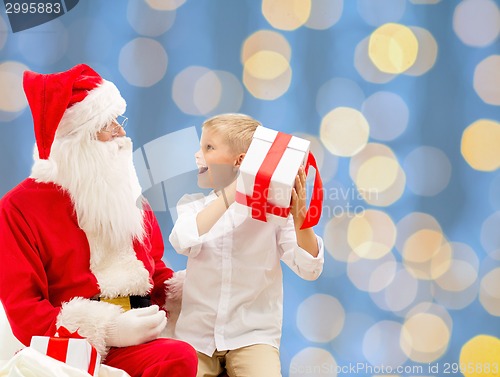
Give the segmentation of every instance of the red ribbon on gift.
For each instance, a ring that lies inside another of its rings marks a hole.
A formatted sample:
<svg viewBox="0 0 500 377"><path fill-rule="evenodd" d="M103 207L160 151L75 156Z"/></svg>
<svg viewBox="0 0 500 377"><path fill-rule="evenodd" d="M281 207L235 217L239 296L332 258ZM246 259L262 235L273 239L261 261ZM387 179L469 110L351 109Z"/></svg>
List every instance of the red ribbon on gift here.
<svg viewBox="0 0 500 377"><path fill-rule="evenodd" d="M77 331L71 332L63 326L62 326L57 329L55 336L49 339L47 350L47 355L62 362L66 362L67 353L69 344L69 338L78 339L85 339ZM97 352L95 348L91 346L91 355L89 363L88 373L93 375L95 371L96 362L97 358Z"/></svg>
<svg viewBox="0 0 500 377"><path fill-rule="evenodd" d="M324 195L323 186L318 167L315 159L312 153L309 152L305 168L305 174L307 175L308 171L311 166L316 170L315 178L310 204L304 221L300 229L304 229L312 227L316 225L319 221L321 216L322 210L322 204Z"/></svg>
<svg viewBox="0 0 500 377"><path fill-rule="evenodd" d="M279 131L256 175L253 193L251 197L236 191L235 201L252 208L252 218L267 222L266 214L272 214L281 217L288 217L290 211L290 207L285 208L276 206L268 202L268 198L269 188L273 174L290 142L292 136ZM309 152L305 168L306 176L310 166L314 167L316 171L315 180L310 205L303 224L300 229L310 228L318 223L321 216L323 196L323 187L316 161L312 153Z"/></svg>

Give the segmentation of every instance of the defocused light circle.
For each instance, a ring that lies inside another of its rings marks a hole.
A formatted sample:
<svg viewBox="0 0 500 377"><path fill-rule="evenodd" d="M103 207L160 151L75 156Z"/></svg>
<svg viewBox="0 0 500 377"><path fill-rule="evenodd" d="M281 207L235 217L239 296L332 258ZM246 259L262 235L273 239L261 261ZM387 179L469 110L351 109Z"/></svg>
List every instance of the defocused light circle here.
<svg viewBox="0 0 500 377"><path fill-rule="evenodd" d="M197 82L194 89L193 97L193 101L195 105L199 110L201 114L207 114L211 112L216 107L219 102L221 96L222 90L222 86L220 81L216 73L211 70L200 77Z"/></svg>
<svg viewBox="0 0 500 377"><path fill-rule="evenodd" d="M151 8L162 11L170 11L175 10L185 3L187 1L185 0L145 0L146 2ZM136 0L131 0L134 1Z"/></svg>
<svg viewBox="0 0 500 377"><path fill-rule="evenodd" d="M277 78L287 71L290 67L286 58L281 54L271 51L262 50L249 57L245 62L244 69L246 73L256 78L264 80L272 80Z"/></svg>
<svg viewBox="0 0 500 377"><path fill-rule="evenodd" d="M264 30L259 30L248 37L244 42L241 55L241 61L244 66L247 60L260 51L272 51L284 57L288 61L290 61L291 55L291 48L289 43L285 37L276 31Z"/></svg>
<svg viewBox="0 0 500 377"><path fill-rule="evenodd" d="M473 168L480 171L494 171L500 167L500 123L494 120L482 119L475 122L466 128L462 134L461 147L461 151L462 155L468 164Z"/></svg>
<svg viewBox="0 0 500 377"><path fill-rule="evenodd" d="M335 358L327 351L323 349L314 347L308 347L303 349L293 356L290 362L288 377L309 377L315 374L317 375L316 371L318 370L318 366L324 366L321 369L321 376L332 377L337 377L337 364Z"/></svg>
<svg viewBox="0 0 500 377"><path fill-rule="evenodd" d="M484 334L480 334L467 341L461 348L459 360L459 365L463 367L463 375L466 377L494 377L499 375L498 371L500 360L500 338ZM472 368L468 368L467 366L472 366Z"/></svg>
<svg viewBox="0 0 500 377"><path fill-rule="evenodd" d="M343 215L338 217L334 217L329 220L325 226L323 235L325 248L328 253L336 260L344 262L347 262L349 255L353 252L347 241L347 231L350 219L348 215Z"/></svg>
<svg viewBox="0 0 500 377"><path fill-rule="evenodd" d="M403 133L407 127L409 118L409 112L408 107L404 100L399 95L389 92L381 91L375 93L366 99L362 107L362 113L366 118L370 126L370 136L375 139L386 141L393 140Z"/></svg>
<svg viewBox="0 0 500 377"><path fill-rule="evenodd" d="M24 109L28 105L25 94L23 90L23 72L30 69L25 65L15 61L5 61L0 64L0 82L2 83L0 86L0 111L11 112L19 112Z"/></svg>
<svg viewBox="0 0 500 377"><path fill-rule="evenodd" d="M443 151L437 148L428 146L421 146L416 148L408 154L404 161L404 166L407 178L407 184L409 189L415 194L423 196L432 196L436 195L442 191L448 186L451 176L451 172L452 166L448 158Z"/></svg>
<svg viewBox="0 0 500 377"><path fill-rule="evenodd" d="M403 254L403 262L406 268L411 274L417 278L426 280L435 279L445 273L449 268L451 261L452 250L450 245L446 240L442 233L433 230L423 229L416 232L407 239L404 246Z"/></svg>
<svg viewBox="0 0 500 377"><path fill-rule="evenodd" d="M390 81L397 76L396 75L383 72L373 63L369 56L369 36L360 41L355 49L354 60L354 65L357 71L362 77L365 80L372 83L382 84Z"/></svg>
<svg viewBox="0 0 500 377"><path fill-rule="evenodd" d="M436 283L442 288L448 291L455 292L459 292L465 290L476 282L478 275L478 260L476 255L469 245L458 243L450 243L453 251L451 263L448 270L442 275L436 279Z"/></svg>
<svg viewBox="0 0 500 377"><path fill-rule="evenodd" d="M339 20L342 14L343 8L343 4L344 0L311 0L311 9L309 17L305 25L309 28L319 30L325 30L331 27L336 24Z"/></svg>
<svg viewBox="0 0 500 377"><path fill-rule="evenodd" d="M412 360L416 362L427 363L434 361L444 354L450 339L450 331L441 317L428 313L416 313L406 319L402 328L400 341L401 347L407 356Z"/></svg>
<svg viewBox="0 0 500 377"><path fill-rule="evenodd" d="M464 0L456 6L453 17L453 29L462 42L467 45L477 47L484 47L494 42L497 38L500 32L500 11L497 4L493 1L489 0Z"/></svg>
<svg viewBox="0 0 500 377"><path fill-rule="evenodd" d="M397 268L397 264L393 254L387 254L378 259L369 259L361 258L355 254L351 254L348 258L347 271L347 275L354 285L359 289L366 292L376 292L380 291L389 285L393 279Z"/></svg>
<svg viewBox="0 0 500 377"><path fill-rule="evenodd" d="M305 24L310 15L311 9L311 0L262 0L262 14L273 27L277 29L290 31L298 28Z"/></svg>
<svg viewBox="0 0 500 377"><path fill-rule="evenodd" d="M438 221L432 216L428 214L420 212L412 212L404 217L398 222L396 226L397 230L396 247L399 252L403 254L406 241L411 235L416 233L421 230L428 229L442 234L442 229Z"/></svg>
<svg viewBox="0 0 500 377"><path fill-rule="evenodd" d="M243 82L248 91L256 98L263 100L274 100L285 94L289 88L292 80L292 72L290 67L288 66L287 70L280 76L272 80L260 79L248 73L248 71L244 69L243 78Z"/></svg>
<svg viewBox="0 0 500 377"><path fill-rule="evenodd" d="M414 76L420 76L428 72L435 64L438 53L438 45L432 34L427 30L423 28L411 26L410 28L417 39L418 43L418 54L415 62L409 69L404 72L404 74Z"/></svg>
<svg viewBox="0 0 500 377"><path fill-rule="evenodd" d="M156 37L161 35L171 28L174 23L176 14L176 12L162 11L152 7L148 2L132 0L129 0L127 8L127 19L130 24L137 33L145 36Z"/></svg>
<svg viewBox="0 0 500 377"><path fill-rule="evenodd" d="M382 156L375 156L361 165L356 176L355 181L358 188L361 192L384 192L395 183L399 169L399 165L396 160Z"/></svg>
<svg viewBox="0 0 500 377"><path fill-rule="evenodd" d="M330 342L338 336L342 330L345 319L345 312L343 307L337 299L329 295L323 294L314 294L303 301L297 308L297 327L304 337L311 342L326 343ZM310 320L314 317L314 321Z"/></svg>
<svg viewBox="0 0 500 377"><path fill-rule="evenodd" d="M363 353L367 360L371 365L378 366L382 365L386 367L396 368L406 362L407 358L399 345L399 341L401 334L402 325L393 321L386 320L378 322L368 329L363 339Z"/></svg>
<svg viewBox="0 0 500 377"><path fill-rule="evenodd" d="M383 72L394 74L399 74L404 72L410 68L415 62L418 54L418 40L410 29L404 25L392 23L387 23L375 30L371 35L369 40L368 53L370 58L377 68Z"/></svg>
<svg viewBox="0 0 500 377"><path fill-rule="evenodd" d="M398 314L408 308L417 299L418 288L419 282L405 269L401 267L398 262L398 265L394 277L388 286L379 292L370 292L370 295L378 307L384 310L393 312Z"/></svg>
<svg viewBox="0 0 500 377"><path fill-rule="evenodd" d="M386 206L390 205L399 199L403 194L405 187L406 177L404 171L401 169L394 153L390 148L385 145L376 143L369 143L362 151L351 158L349 169L349 174L355 183L360 194L367 203L379 206ZM380 169L375 172L368 169L370 167L374 167ZM381 172L386 166L388 166L390 170ZM380 173L380 177L375 176ZM380 190L385 187L384 191Z"/></svg>
<svg viewBox="0 0 500 377"><path fill-rule="evenodd" d="M492 105L500 105L500 55L491 55L478 64L474 72L474 80L473 85L476 92L485 103Z"/></svg>
<svg viewBox="0 0 500 377"><path fill-rule="evenodd" d="M166 72L168 60L167 54L162 45L155 40L147 38L136 38L127 43L120 51L119 60L119 71L129 84L139 87L150 87L162 80ZM143 57L149 57L147 60Z"/></svg>
<svg viewBox="0 0 500 377"><path fill-rule="evenodd" d="M198 104L199 102L203 103L204 100L211 101L207 97L211 97L211 91L215 89L203 85L205 90L200 90L200 82L206 84L213 80L214 80L216 86L220 86L220 90L217 94L218 98L218 103L216 103L214 108L208 113L206 113L207 116L211 116L223 113L236 113L240 111L243 102L244 92L241 82L236 76L229 72L216 70L200 75L200 81L195 87L195 91L194 102ZM216 75L216 79L211 76Z"/></svg>
<svg viewBox="0 0 500 377"><path fill-rule="evenodd" d="M243 98L243 90L240 83L232 74L222 71L213 71L204 67L196 66L191 66L183 70L175 77L172 90L172 97L177 106L185 113L193 115L207 115L226 112L237 112L241 105Z"/></svg>
<svg viewBox="0 0 500 377"><path fill-rule="evenodd" d="M354 155L363 149L368 141L369 133L369 126L363 115L358 111L354 109L345 107L339 107L328 113L322 120L320 128L320 136L321 140L327 149L334 155L345 157Z"/></svg>
<svg viewBox="0 0 500 377"><path fill-rule="evenodd" d="M395 226L389 215L384 212L376 210L367 210L350 219L348 230L348 241L354 252L363 258L370 259L378 259L390 252L394 244L396 236L395 231Z"/></svg>
<svg viewBox="0 0 500 377"><path fill-rule="evenodd" d="M489 272L482 278L480 288L480 301L482 305L487 312L493 316L500 317L500 291L498 288L500 285L500 268L495 268Z"/></svg>

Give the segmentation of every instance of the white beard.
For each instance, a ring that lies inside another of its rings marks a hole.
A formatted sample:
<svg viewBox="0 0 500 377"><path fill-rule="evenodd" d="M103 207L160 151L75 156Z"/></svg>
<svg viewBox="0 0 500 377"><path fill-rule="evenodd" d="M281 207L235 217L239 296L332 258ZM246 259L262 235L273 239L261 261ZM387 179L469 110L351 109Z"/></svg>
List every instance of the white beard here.
<svg viewBox="0 0 500 377"><path fill-rule="evenodd" d="M143 212L140 207L142 203L141 189L132 160L132 141L128 138L122 136L106 142L95 140L83 140L79 138L63 137L54 141L50 157L57 165L57 177L54 181L68 191L74 206L79 225L87 236L91 252L90 267L97 277L103 297L115 297L119 295L144 294L150 289L149 274L142 263L137 258L133 249L133 240L143 242L145 233Z"/></svg>

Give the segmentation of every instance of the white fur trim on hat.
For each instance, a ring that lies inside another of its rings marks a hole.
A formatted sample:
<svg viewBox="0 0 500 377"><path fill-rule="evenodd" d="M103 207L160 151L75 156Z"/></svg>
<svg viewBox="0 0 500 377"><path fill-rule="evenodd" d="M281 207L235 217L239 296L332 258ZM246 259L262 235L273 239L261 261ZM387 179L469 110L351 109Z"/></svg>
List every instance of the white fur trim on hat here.
<svg viewBox="0 0 500 377"><path fill-rule="evenodd" d="M126 103L116 86L110 81L104 80L101 84L89 92L87 96L81 101L76 103L65 111L57 129L55 137L63 137L70 134L92 135L108 124L112 120L125 112L126 107Z"/></svg>

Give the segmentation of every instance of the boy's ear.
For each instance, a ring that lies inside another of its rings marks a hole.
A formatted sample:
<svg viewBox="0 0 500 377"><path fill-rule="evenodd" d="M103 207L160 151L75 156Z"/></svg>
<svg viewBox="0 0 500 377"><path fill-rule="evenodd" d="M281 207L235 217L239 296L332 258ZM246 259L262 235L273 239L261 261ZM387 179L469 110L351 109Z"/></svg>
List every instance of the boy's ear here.
<svg viewBox="0 0 500 377"><path fill-rule="evenodd" d="M240 153L237 157L236 161L235 162L235 166L239 167L241 164L244 158L246 153Z"/></svg>

